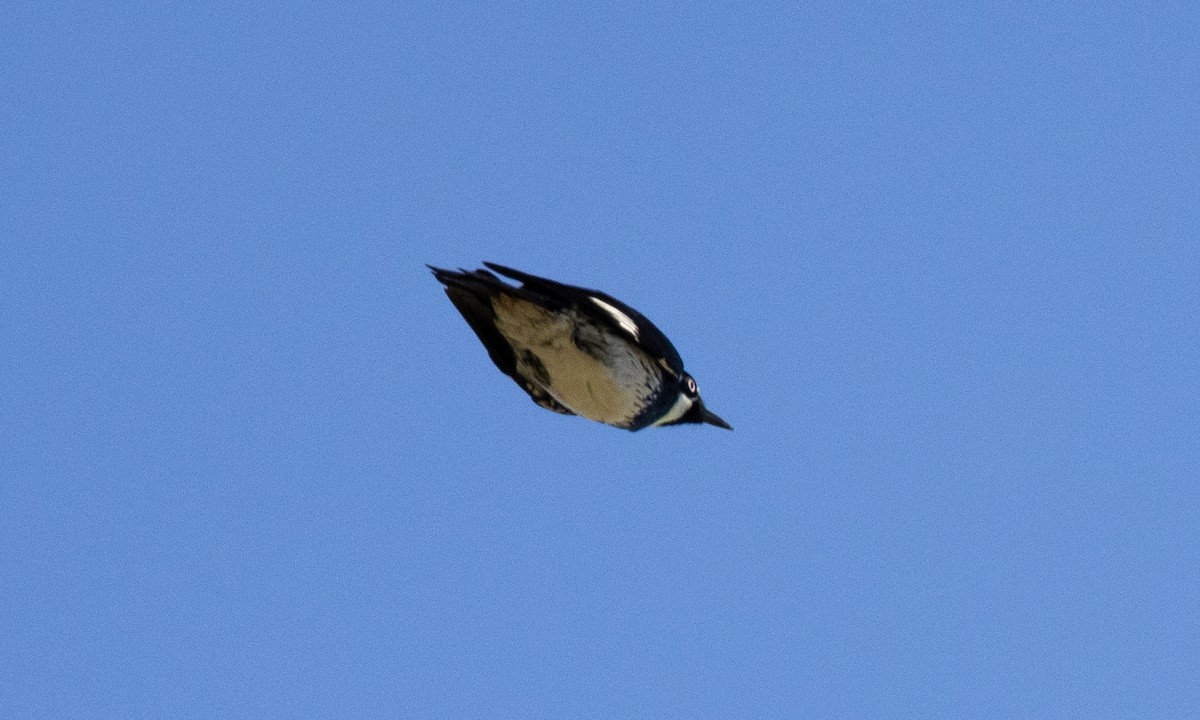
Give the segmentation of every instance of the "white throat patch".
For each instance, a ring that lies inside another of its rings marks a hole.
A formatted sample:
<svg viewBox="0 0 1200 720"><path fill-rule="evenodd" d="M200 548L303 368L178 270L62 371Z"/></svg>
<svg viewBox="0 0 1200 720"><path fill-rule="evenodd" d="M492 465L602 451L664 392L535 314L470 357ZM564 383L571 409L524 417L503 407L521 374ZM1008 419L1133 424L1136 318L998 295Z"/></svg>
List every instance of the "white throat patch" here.
<svg viewBox="0 0 1200 720"><path fill-rule="evenodd" d="M693 400L682 393L680 393L673 405L663 416L653 423L654 426L660 426L674 421L680 418L690 409L693 404Z"/></svg>
<svg viewBox="0 0 1200 720"><path fill-rule="evenodd" d="M635 321L619 309L608 303L596 297L589 296L590 300L602 309L606 311L617 323L620 327L631 335L634 340L639 338L638 327Z"/></svg>

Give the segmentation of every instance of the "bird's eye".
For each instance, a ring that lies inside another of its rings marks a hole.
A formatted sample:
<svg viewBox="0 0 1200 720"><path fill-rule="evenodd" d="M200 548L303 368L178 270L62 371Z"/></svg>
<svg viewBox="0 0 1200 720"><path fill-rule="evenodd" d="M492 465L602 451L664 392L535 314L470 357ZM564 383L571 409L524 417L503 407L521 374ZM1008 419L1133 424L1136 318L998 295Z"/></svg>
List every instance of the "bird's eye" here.
<svg viewBox="0 0 1200 720"><path fill-rule="evenodd" d="M687 376L686 381L686 389L689 394L694 395L698 393L698 388L696 383L693 378Z"/></svg>

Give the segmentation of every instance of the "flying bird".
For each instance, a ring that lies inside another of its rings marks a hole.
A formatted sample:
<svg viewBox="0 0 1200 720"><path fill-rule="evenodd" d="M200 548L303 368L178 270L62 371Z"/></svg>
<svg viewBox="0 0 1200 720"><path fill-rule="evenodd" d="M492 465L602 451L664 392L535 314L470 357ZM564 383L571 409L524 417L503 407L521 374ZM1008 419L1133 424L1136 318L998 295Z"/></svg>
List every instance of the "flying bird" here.
<svg viewBox="0 0 1200 720"><path fill-rule="evenodd" d="M486 348L495 365L518 384L540 406L559 413L572 414L633 431L650 426L704 423L731 430L730 425L705 407L694 379L686 372L678 352L658 328L637 311L605 293L564 284L485 261L488 269L522 284L516 287L486 269L453 271L429 266L448 296Z"/></svg>

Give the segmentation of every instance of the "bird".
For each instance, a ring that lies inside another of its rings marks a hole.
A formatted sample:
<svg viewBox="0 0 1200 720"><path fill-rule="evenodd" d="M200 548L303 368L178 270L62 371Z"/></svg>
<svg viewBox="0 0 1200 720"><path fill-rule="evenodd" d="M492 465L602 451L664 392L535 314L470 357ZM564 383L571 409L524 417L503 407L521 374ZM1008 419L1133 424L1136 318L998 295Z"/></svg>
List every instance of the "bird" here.
<svg viewBox="0 0 1200 720"><path fill-rule="evenodd" d="M733 430L727 422L704 406L695 379L685 371L680 355L663 333L642 314L608 294L547 279L486 261L483 269L454 271L427 265L455 307L478 337L495 365L518 384L539 406L558 413L575 415L633 432L648 427L702 423ZM500 279L497 275L519 282L519 286Z"/></svg>

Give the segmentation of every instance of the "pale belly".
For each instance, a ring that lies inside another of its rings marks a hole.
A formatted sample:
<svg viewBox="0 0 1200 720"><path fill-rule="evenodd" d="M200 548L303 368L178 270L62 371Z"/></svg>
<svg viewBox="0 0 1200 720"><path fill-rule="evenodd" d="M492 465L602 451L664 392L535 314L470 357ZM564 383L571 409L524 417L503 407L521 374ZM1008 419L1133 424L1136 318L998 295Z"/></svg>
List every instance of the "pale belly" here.
<svg viewBox="0 0 1200 720"><path fill-rule="evenodd" d="M646 397L653 393L652 383L659 379L659 371L651 359L632 345L598 332L588 324L577 324L570 319L550 314L539 307L517 299L502 296L494 301L497 306L497 327L516 351L518 370L542 386L554 399L574 413L592 420L620 427L628 426L639 413ZM573 335L578 331L581 342L577 344ZM586 352L579 345L589 348Z"/></svg>

